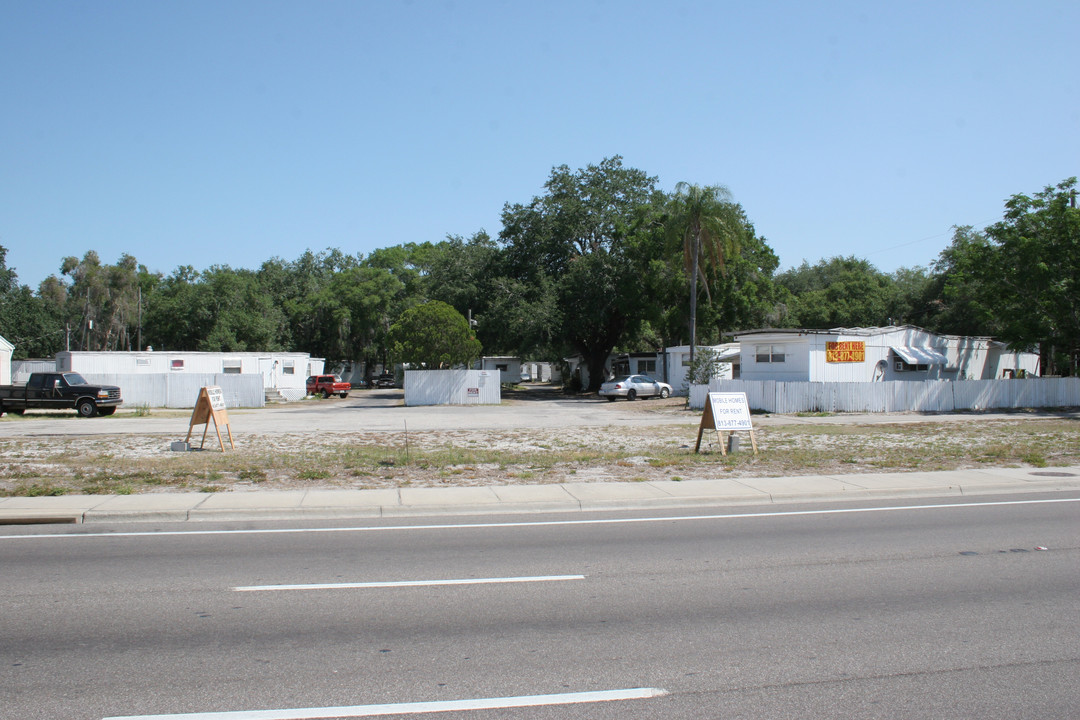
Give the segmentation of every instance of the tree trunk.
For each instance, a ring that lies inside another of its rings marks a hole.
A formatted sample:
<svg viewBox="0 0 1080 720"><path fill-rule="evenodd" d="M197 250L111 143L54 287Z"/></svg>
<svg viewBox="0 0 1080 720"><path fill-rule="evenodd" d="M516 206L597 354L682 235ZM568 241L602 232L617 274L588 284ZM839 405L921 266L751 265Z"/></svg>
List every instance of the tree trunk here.
<svg viewBox="0 0 1080 720"><path fill-rule="evenodd" d="M584 356L589 375L588 392L598 392L601 384L606 380L605 366L608 356L611 352L607 351L598 352L596 351L590 351Z"/></svg>
<svg viewBox="0 0 1080 720"><path fill-rule="evenodd" d="M690 328L690 343L689 358L691 366L693 365L696 343L696 333L697 279L699 271L700 243L700 232L695 232L694 236L692 254L692 267L690 287L690 318L689 322Z"/></svg>

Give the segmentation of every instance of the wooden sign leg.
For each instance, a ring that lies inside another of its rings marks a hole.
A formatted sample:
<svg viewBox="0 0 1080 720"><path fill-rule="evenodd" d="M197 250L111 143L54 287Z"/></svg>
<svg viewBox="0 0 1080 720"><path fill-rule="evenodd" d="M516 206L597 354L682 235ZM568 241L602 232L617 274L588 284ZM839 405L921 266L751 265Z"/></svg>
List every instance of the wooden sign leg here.
<svg viewBox="0 0 1080 720"><path fill-rule="evenodd" d="M697 441L695 448L695 454L699 453L702 437L704 430L704 426L700 427L698 432Z"/></svg>
<svg viewBox="0 0 1080 720"><path fill-rule="evenodd" d="M214 420L215 429L222 453L225 450L223 442L220 431L220 425L219 427L216 417Z"/></svg>
<svg viewBox="0 0 1080 720"><path fill-rule="evenodd" d="M208 433L209 425L208 421L204 426L204 431L200 445L200 449L203 449L205 442L206 437Z"/></svg>
<svg viewBox="0 0 1080 720"><path fill-rule="evenodd" d="M228 438L230 441L230 445L231 449L235 450L235 447L232 435L231 434L231 427L227 422L225 426L226 427Z"/></svg>
<svg viewBox="0 0 1080 720"><path fill-rule="evenodd" d="M723 440L723 435L721 431L717 431L717 439L720 446L721 451L722 455L726 457L727 453L725 444Z"/></svg>
<svg viewBox="0 0 1080 720"><path fill-rule="evenodd" d="M754 430L750 430L750 435L753 451L755 455L758 453L755 434Z"/></svg>

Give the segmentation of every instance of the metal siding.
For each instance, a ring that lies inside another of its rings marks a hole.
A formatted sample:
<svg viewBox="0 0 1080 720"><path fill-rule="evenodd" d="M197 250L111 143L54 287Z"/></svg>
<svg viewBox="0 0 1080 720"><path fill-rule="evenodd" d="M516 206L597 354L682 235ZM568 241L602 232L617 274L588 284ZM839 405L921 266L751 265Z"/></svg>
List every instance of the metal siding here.
<svg viewBox="0 0 1080 720"><path fill-rule="evenodd" d="M409 370L405 372L404 388L406 406L496 404L501 404L501 387L498 369L490 370ZM470 396L468 392L469 388L478 389L478 395Z"/></svg>
<svg viewBox="0 0 1080 720"><path fill-rule="evenodd" d="M177 373L146 374L142 373L82 373L88 382L120 386L125 407L131 408L140 406L176 408L193 408L202 387L217 386L222 388L227 407L263 407L265 403L265 391L262 385L261 377L253 375Z"/></svg>
<svg viewBox="0 0 1080 720"><path fill-rule="evenodd" d="M690 388L690 408L697 410L703 409L707 392L745 392L752 410L780 413L815 412L949 412L963 410L1070 407L1080 407L1080 378L1027 378L1029 379L946 381L933 380L850 383L827 383L732 380L714 380L709 386L695 385Z"/></svg>
<svg viewBox="0 0 1080 720"><path fill-rule="evenodd" d="M12 362L10 383L0 383L1 384L25 384L28 380L30 374L38 372L58 372L58 366L56 361L42 360L18 360Z"/></svg>

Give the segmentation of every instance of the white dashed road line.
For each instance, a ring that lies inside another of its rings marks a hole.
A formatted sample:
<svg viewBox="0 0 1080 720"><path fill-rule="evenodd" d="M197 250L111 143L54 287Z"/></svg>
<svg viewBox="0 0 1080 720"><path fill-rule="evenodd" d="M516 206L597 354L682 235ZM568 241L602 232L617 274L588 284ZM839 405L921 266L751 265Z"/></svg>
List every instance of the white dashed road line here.
<svg viewBox="0 0 1080 720"><path fill-rule="evenodd" d="M468 699L464 700L312 708L192 713L157 715L117 716L107 717L102 720L309 720L333 718L352 718L475 710L483 710L538 706L547 706L649 699L665 696L669 692L656 688L634 688L617 690L493 698Z"/></svg>
<svg viewBox="0 0 1080 720"><path fill-rule="evenodd" d="M275 591L351 589L392 588L463 585L552 582L584 579L585 575L556 575L554 576L534 576L499 578L476 578L432 580L336 583L295 584L244 586L235 587L231 589L238 592Z"/></svg>

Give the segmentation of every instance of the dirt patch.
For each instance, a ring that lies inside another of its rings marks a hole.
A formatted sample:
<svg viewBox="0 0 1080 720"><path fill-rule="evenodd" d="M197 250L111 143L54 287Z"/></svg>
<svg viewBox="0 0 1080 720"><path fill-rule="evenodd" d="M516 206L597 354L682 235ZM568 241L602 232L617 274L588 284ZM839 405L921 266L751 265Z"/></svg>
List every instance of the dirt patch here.
<svg viewBox="0 0 1080 720"><path fill-rule="evenodd" d="M756 431L759 453L752 453L748 434L740 434L740 452L722 456L718 437L707 433L702 453L694 454L699 415L683 409L681 400L618 403L619 419L627 412L653 414L658 421L613 425L465 430L234 433L235 448L221 453L212 430L203 451L172 452L169 439L159 434L40 435L0 438L0 495L192 491L249 491L259 489L370 488L472 486L614 481L685 480L724 477L784 476L949 469L1002 465L1039 467L1080 464L1080 422L1074 419L1023 418L986 421L977 417L955 422L831 423L809 417L779 425L763 421Z"/></svg>

